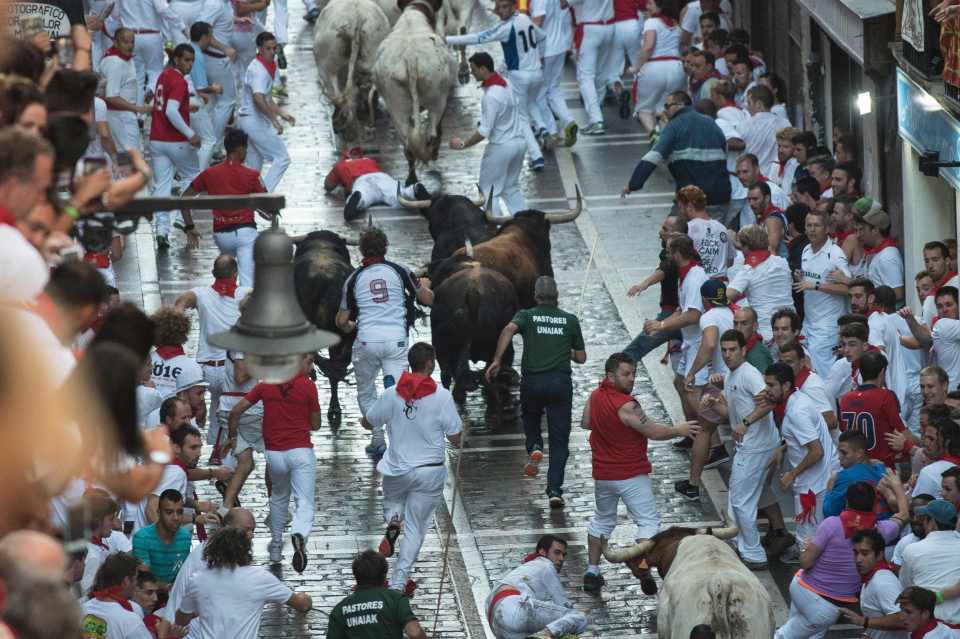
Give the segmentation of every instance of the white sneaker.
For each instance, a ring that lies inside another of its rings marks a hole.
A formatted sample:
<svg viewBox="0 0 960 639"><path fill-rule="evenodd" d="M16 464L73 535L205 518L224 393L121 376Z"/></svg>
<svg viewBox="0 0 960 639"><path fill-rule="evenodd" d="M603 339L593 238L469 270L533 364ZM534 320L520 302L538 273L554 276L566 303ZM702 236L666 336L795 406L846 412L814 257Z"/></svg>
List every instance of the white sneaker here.
<svg viewBox="0 0 960 639"><path fill-rule="evenodd" d="M282 552L283 542L281 541L275 542L271 541L268 547L269 559L271 563L280 563L282 560Z"/></svg>

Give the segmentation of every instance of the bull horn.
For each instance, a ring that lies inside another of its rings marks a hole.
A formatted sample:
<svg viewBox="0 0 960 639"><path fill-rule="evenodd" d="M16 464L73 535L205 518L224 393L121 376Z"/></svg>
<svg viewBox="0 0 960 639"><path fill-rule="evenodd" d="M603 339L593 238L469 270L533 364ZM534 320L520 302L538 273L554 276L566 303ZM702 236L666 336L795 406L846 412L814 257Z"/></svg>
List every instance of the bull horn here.
<svg viewBox="0 0 960 639"><path fill-rule="evenodd" d="M409 208L423 209L428 208L432 205L431 200L411 200L402 196L400 185L398 181L397 186L397 198L402 207Z"/></svg>
<svg viewBox="0 0 960 639"><path fill-rule="evenodd" d="M482 206L487 222L493 224L500 225L510 221L513 219L513 215L508 213L506 216L499 217L494 213L497 207L493 195L494 187L491 185L488 199L483 207Z"/></svg>
<svg viewBox="0 0 960 639"><path fill-rule="evenodd" d="M627 561L644 555L654 548L655 543L653 540L649 540L638 542L632 546L624 549L615 551L609 549L605 538L601 538L601 548L604 558L611 563L623 563Z"/></svg>
<svg viewBox="0 0 960 639"><path fill-rule="evenodd" d="M466 256L470 258L474 258L474 249L472 241L468 238L466 238L464 248Z"/></svg>
<svg viewBox="0 0 960 639"><path fill-rule="evenodd" d="M478 208L485 209L486 199L480 186L478 182L476 185L480 197L472 201Z"/></svg>
<svg viewBox="0 0 960 639"><path fill-rule="evenodd" d="M566 213L546 214L546 217L551 224L560 224L574 221L582 212L583 206L582 195L578 185L575 186L577 206Z"/></svg>
<svg viewBox="0 0 960 639"><path fill-rule="evenodd" d="M738 532L737 526L729 526L731 527L719 528L712 528L712 534L717 538L723 540L731 539L737 536Z"/></svg>

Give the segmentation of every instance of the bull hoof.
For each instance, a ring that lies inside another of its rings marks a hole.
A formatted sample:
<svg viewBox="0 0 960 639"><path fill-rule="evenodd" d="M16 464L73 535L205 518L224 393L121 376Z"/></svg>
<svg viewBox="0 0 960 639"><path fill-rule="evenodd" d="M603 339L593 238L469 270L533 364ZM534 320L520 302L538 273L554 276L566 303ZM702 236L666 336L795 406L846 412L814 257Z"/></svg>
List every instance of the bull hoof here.
<svg viewBox="0 0 960 639"><path fill-rule="evenodd" d="M468 68L461 68L458 73L458 78L459 84L464 85L468 83L471 76L470 72Z"/></svg>

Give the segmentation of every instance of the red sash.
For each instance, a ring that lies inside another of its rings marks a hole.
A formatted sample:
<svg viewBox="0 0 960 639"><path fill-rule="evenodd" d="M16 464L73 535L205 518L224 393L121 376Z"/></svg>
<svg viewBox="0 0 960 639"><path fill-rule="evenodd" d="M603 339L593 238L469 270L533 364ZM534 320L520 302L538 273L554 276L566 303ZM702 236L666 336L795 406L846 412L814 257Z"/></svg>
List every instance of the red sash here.
<svg viewBox="0 0 960 639"><path fill-rule="evenodd" d="M869 255L873 255L878 253L884 249L890 247L896 247L896 243L893 239L888 237L875 247L869 248L864 247L865 252Z"/></svg>
<svg viewBox="0 0 960 639"><path fill-rule="evenodd" d="M492 599L487 612L488 616L488 620L492 625L493 613L497 604L504 599L511 596L518 596L522 594L519 590L511 587L504 587L495 594Z"/></svg>
<svg viewBox="0 0 960 639"><path fill-rule="evenodd" d="M160 346L155 349L157 353L162 359L167 360L180 355L186 355L182 346Z"/></svg>

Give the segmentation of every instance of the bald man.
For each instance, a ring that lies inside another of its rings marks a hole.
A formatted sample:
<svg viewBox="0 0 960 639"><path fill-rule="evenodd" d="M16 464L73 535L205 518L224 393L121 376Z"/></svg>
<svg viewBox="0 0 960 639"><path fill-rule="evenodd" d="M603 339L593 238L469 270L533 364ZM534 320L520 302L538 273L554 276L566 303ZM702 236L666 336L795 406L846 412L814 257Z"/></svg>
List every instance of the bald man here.
<svg viewBox="0 0 960 639"><path fill-rule="evenodd" d="M61 543L49 535L35 531L25 530L17 530L0 539L0 556L10 562L26 575L50 579L62 582L66 579L67 556Z"/></svg>

